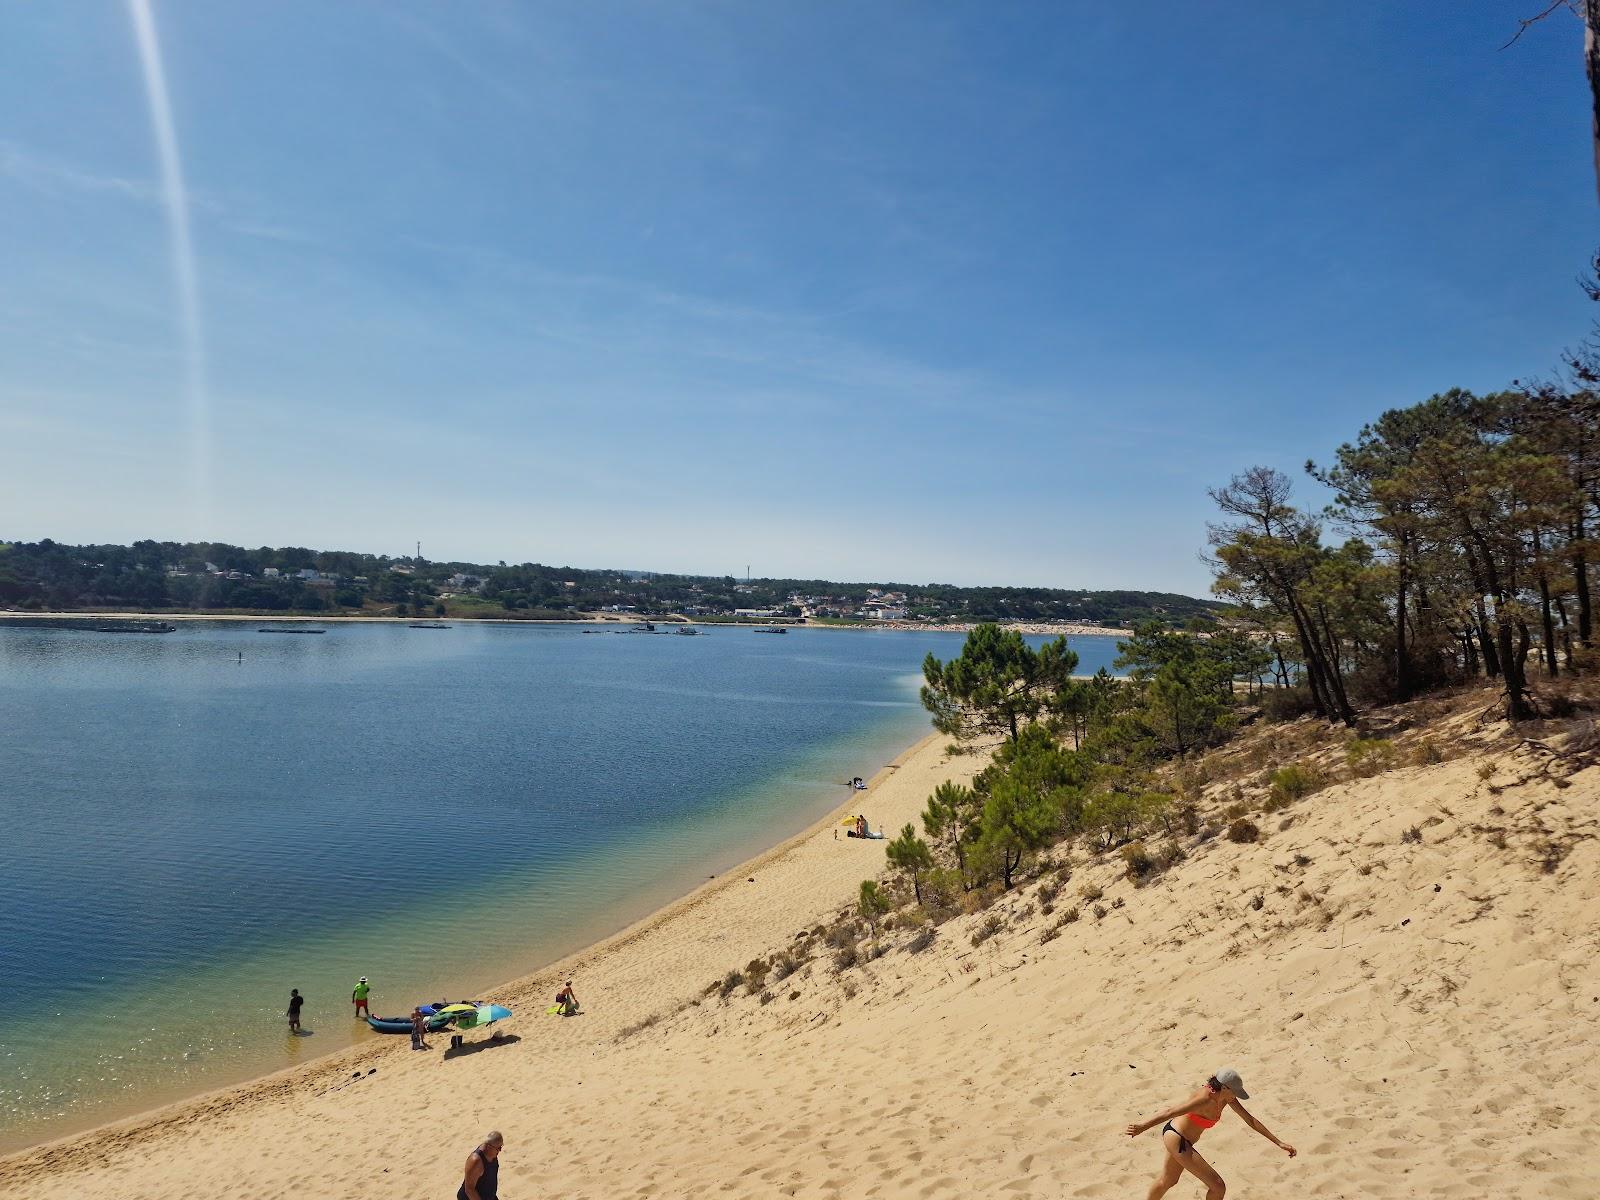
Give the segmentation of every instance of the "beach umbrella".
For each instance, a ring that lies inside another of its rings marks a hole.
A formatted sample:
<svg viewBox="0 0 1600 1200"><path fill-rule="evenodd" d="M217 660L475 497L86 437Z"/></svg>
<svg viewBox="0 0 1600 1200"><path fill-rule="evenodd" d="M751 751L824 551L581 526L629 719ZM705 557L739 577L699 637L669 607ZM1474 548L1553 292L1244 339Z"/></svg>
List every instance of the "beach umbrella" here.
<svg viewBox="0 0 1600 1200"><path fill-rule="evenodd" d="M454 1004L439 1010L439 1014L453 1019L457 1029L473 1029L512 1016L511 1010L501 1006L489 1004L478 1006L463 1004Z"/></svg>

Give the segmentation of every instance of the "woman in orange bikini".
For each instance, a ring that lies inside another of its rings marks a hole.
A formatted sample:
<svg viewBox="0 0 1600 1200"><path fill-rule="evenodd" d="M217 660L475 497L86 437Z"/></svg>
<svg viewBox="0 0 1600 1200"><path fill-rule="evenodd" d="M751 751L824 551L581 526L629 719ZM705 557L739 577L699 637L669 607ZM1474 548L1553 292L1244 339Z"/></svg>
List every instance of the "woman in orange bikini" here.
<svg viewBox="0 0 1600 1200"><path fill-rule="evenodd" d="M1194 1147L1201 1134L1219 1121L1227 1108L1232 1108L1249 1127L1282 1149L1292 1158L1298 1153L1293 1146L1281 1141L1238 1103L1249 1096L1237 1071L1230 1068L1218 1071L1202 1088L1186 1101L1158 1114L1147 1121L1126 1127L1130 1138L1163 1123L1162 1140L1167 1153L1161 1172L1149 1190L1147 1200L1158 1200L1178 1182L1185 1170L1195 1175L1207 1188L1207 1200L1223 1200L1226 1186L1222 1178Z"/></svg>

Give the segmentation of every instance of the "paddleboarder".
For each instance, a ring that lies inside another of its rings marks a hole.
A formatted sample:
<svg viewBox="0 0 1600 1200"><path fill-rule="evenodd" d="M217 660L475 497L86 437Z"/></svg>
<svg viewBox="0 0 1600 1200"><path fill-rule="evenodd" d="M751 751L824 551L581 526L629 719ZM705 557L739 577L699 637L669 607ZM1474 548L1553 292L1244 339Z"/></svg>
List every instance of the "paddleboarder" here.
<svg viewBox="0 0 1600 1200"><path fill-rule="evenodd" d="M352 1001L355 1007L355 1015L357 1019L370 1015L370 1011L368 1002L370 990L367 977L362 976L353 990L352 995Z"/></svg>

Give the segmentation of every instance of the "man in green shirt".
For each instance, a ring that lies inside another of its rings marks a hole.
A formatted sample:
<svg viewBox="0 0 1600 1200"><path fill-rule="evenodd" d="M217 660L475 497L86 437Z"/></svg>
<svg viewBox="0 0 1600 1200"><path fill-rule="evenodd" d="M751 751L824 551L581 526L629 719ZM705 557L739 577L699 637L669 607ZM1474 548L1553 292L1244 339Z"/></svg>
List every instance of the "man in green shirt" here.
<svg viewBox="0 0 1600 1200"><path fill-rule="evenodd" d="M352 993L352 999L358 1019L365 1015L370 1015L370 1010L368 1006L369 988L367 977L363 976L359 980Z"/></svg>

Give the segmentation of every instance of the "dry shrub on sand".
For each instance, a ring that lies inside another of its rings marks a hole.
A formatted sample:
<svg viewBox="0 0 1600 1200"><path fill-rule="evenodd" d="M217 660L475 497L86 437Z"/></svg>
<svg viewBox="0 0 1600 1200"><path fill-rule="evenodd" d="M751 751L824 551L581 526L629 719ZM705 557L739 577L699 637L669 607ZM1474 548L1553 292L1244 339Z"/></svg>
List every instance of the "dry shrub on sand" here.
<svg viewBox="0 0 1600 1200"><path fill-rule="evenodd" d="M972 935L971 944L977 946L998 934L1006 926L1003 918L998 914L989 914Z"/></svg>
<svg viewBox="0 0 1600 1200"><path fill-rule="evenodd" d="M1241 818L1236 820L1230 825L1227 835L1230 841L1241 844L1248 844L1257 842L1260 836L1259 829L1252 821Z"/></svg>

